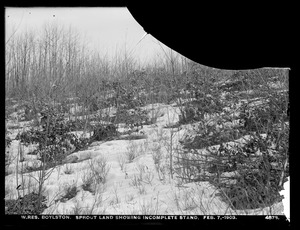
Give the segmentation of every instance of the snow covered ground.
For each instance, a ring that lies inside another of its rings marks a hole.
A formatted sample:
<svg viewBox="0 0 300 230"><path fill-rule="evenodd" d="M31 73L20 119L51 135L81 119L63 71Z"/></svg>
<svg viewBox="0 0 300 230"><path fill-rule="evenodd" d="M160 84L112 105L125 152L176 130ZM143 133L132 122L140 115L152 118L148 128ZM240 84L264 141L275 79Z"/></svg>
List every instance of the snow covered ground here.
<svg viewBox="0 0 300 230"><path fill-rule="evenodd" d="M75 162L61 165L56 167L45 182L45 194L47 194L47 207L42 214L153 214L164 215L179 214L183 215L188 214L207 215L212 214L270 215L268 214L282 215L284 210L282 201L264 209L250 210L233 210L217 196L217 189L208 182L188 183L184 184L180 182L175 173L172 179L170 176L168 162L171 133L173 139L172 144L175 148L179 141L189 129L163 128L167 125L174 124L179 120L179 108L161 104L156 104L143 107L149 111L149 116L157 116L156 124L144 126L142 130L146 138L135 140L115 140L104 142L95 142L86 150L72 153L69 157L74 156ZM23 173L23 178L20 173L16 174L17 163L12 163L9 169L9 174L5 178L6 199L17 199L16 187L21 184L20 193L27 193L37 187L38 172ZM93 192L83 189L87 175L91 172L91 165L95 164L105 159L109 170L105 182L97 185ZM27 155L35 146L24 147L24 161L17 166L37 163L36 156ZM67 186L75 186L78 192L73 198L63 201L58 199L65 194ZM13 140L9 151L16 159L20 142ZM157 154L162 156L159 169L157 171ZM18 130L12 129L11 137L15 137ZM129 155L134 153L134 158L130 160Z"/></svg>
<svg viewBox="0 0 300 230"><path fill-rule="evenodd" d="M284 196L284 198L282 202L283 202L284 210L284 214L287 218L289 222L290 220L290 177L288 177L288 179L284 184L284 189L279 193Z"/></svg>

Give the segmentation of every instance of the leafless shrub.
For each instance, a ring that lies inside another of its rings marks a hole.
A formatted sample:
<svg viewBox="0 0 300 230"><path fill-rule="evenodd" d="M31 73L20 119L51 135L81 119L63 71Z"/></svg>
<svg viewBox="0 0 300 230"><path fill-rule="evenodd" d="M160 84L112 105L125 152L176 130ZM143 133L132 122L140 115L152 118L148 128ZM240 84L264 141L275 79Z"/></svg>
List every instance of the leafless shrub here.
<svg viewBox="0 0 300 230"><path fill-rule="evenodd" d="M123 172L124 168L124 167L126 163L126 160L124 156L120 156L119 154L118 158L118 162L120 167Z"/></svg>
<svg viewBox="0 0 300 230"><path fill-rule="evenodd" d="M133 142L129 142L131 143L128 145L126 153L125 152L128 161L129 163L133 162L134 159L139 155L140 155L139 151L138 153L139 149L138 145Z"/></svg>
<svg viewBox="0 0 300 230"><path fill-rule="evenodd" d="M110 165L107 164L107 159L102 156L101 156L96 159L90 159L88 163L92 174L96 183L99 184L101 183L104 184L106 183L107 176L109 172L110 168Z"/></svg>

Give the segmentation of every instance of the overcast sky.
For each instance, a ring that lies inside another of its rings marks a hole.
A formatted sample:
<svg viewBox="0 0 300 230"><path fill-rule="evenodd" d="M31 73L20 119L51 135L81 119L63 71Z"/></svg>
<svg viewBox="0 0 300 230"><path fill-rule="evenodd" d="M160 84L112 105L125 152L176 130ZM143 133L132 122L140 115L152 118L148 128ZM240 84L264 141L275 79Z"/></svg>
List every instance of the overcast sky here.
<svg viewBox="0 0 300 230"><path fill-rule="evenodd" d="M84 39L86 40L90 48L98 50L109 55L114 55L116 50L124 50L125 44L128 51L132 56L144 62L150 61L158 54L162 56L162 51L155 38L150 35L145 36L142 41L138 43L145 33L141 25L138 24L130 13L127 8L100 7L90 8L60 8L42 8L37 7L33 8L6 8L5 15L6 39L10 37L13 32L13 26L16 30L16 34L29 30L39 31L45 23L57 22L59 25L63 25L67 28L71 25L80 35ZM163 48L168 48L162 44Z"/></svg>

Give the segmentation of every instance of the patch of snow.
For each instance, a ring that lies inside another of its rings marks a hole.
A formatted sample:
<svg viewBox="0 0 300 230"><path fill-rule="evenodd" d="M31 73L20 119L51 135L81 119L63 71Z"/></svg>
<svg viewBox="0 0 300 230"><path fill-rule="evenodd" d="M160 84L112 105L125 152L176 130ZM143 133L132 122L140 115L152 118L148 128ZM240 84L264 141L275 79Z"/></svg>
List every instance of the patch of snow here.
<svg viewBox="0 0 300 230"><path fill-rule="evenodd" d="M165 128L165 126L178 122L180 111L178 107L159 103L143 107L150 113L157 115L157 121L155 125L145 125L142 130L147 135L147 139L131 140L115 140L104 142L93 142L89 149L72 153L68 157L73 162L57 166L55 169L50 169L46 171L51 174L45 182L45 190L50 207L45 210L43 214L72 214L79 207L78 212L84 212L94 214L115 214L138 215L143 214L172 215L202 215L215 214L219 215L228 214L245 214L245 212L233 210L217 196L217 189L208 182L203 182L180 184L175 174L172 180L169 175L169 157L168 146L171 134L173 135L173 147L178 146L178 141L187 133L192 134L192 124L181 125L181 129L173 128ZM95 193L83 190L84 177L91 171L90 163L104 157L109 168L105 184L99 182L96 186ZM18 183L22 181L21 174L14 173L5 177L5 186L10 192L6 197L17 197L17 177ZM78 192L75 197L64 202L55 201L64 194L64 186L76 185ZM279 203L262 210L246 210L250 214L259 215L263 213L270 213L270 208L274 213L278 213L283 204ZM36 186L34 178L38 178L39 172L23 173L25 185L32 183L31 189ZM18 164L33 164L37 157L26 154L35 146L24 148L24 162ZM163 167L165 177L162 176L162 171L158 172L153 157L154 153L159 154L163 157L159 166ZM19 142L14 140L10 150L16 156L18 152ZM137 155L130 163L126 155L130 151L134 151ZM231 143L232 145L238 143L243 144L247 138L247 136ZM205 117L205 119L217 120L218 114ZM85 132L71 132L81 137ZM223 125L234 126L238 121ZM141 178L140 183L135 184L137 178ZM120 159L124 160L122 169ZM16 164L12 164L11 168L16 168ZM119 131L125 128L120 125ZM115 108L111 108L108 112L112 112Z"/></svg>
<svg viewBox="0 0 300 230"><path fill-rule="evenodd" d="M281 191L280 190L280 195L283 195L284 197L283 201L282 201L284 208L284 214L287 218L289 222L290 220L290 177L286 178L289 179L284 183L283 187L285 188Z"/></svg>

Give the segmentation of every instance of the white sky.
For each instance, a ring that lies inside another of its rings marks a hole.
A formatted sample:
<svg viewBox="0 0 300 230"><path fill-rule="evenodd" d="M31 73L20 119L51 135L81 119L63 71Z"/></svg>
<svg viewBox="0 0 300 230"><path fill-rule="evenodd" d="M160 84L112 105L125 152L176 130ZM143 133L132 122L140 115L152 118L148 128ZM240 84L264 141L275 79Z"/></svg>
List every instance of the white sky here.
<svg viewBox="0 0 300 230"><path fill-rule="evenodd" d="M101 7L67 7L65 8L61 7L53 8L43 7L19 8L7 7L5 13L6 39L10 37L13 31L12 27L17 28L16 34L24 32L26 29L29 30L39 31L45 23L49 23L56 22L60 25L64 25L66 29L71 25L87 43L91 49L96 49L109 55L115 55L116 49L124 51L125 45L126 44L127 51L135 58L139 59L143 62L151 61L159 52L161 56L163 56L161 48L157 43L157 40L149 34L137 45L138 43L145 33L141 25L138 24L130 13L127 8ZM167 49L162 43L161 45Z"/></svg>

